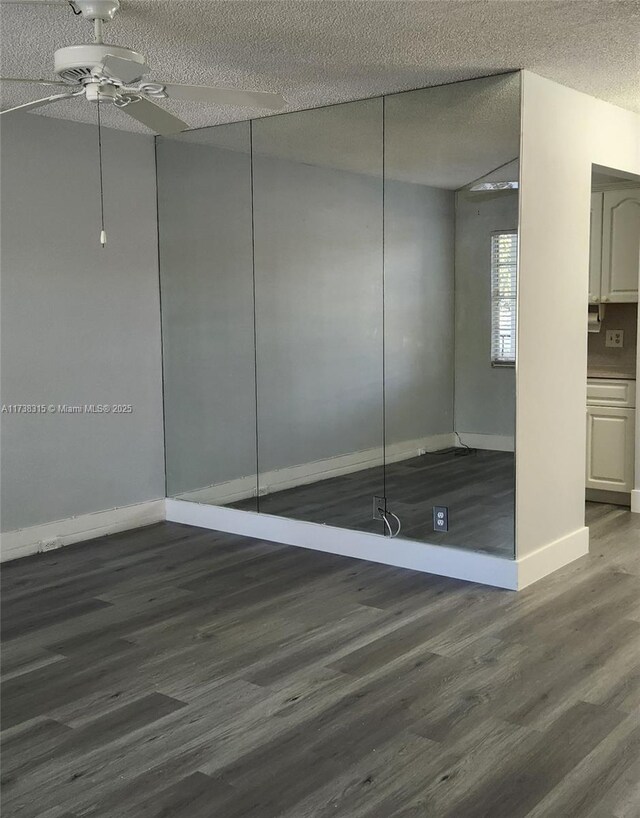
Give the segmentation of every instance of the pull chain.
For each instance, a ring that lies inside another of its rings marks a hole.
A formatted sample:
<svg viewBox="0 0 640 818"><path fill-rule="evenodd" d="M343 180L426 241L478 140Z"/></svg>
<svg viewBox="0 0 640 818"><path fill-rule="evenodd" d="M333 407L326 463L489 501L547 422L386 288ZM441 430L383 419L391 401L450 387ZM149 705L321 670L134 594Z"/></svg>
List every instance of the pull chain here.
<svg viewBox="0 0 640 818"><path fill-rule="evenodd" d="M101 223L100 242L101 246L104 248L106 244L106 235L104 223L104 202L103 179L103 169L102 150L100 101L99 96L100 92L98 90L97 111L98 139L99 165L100 193L100 219Z"/></svg>

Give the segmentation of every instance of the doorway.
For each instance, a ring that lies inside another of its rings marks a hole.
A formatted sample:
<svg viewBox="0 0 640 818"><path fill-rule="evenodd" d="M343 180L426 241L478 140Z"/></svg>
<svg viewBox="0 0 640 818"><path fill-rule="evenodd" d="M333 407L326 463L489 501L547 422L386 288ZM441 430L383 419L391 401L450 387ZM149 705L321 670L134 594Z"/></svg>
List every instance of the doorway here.
<svg viewBox="0 0 640 818"><path fill-rule="evenodd" d="M594 165L592 169L590 238L587 378L585 495L587 525L593 525L608 515L640 510L637 506L640 460L638 449L639 409L638 391L639 337L638 295L640 278L640 176Z"/></svg>

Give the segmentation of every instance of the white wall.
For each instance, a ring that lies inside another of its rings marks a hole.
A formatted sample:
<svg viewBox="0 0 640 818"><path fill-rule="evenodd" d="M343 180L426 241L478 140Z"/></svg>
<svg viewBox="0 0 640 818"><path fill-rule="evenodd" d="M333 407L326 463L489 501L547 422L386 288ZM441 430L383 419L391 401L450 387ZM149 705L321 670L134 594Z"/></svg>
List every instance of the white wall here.
<svg viewBox="0 0 640 818"><path fill-rule="evenodd" d="M491 233L495 230L518 230L518 191L482 194L459 191L456 196L455 249L455 311L456 319L455 354L455 429L461 435L488 435L513 440L515 429L515 369L508 367L492 367L491 362Z"/></svg>
<svg viewBox="0 0 640 818"><path fill-rule="evenodd" d="M633 173L640 173L640 117L527 72L523 73L523 117L521 162L516 445L516 546L519 559L555 542L584 536L584 492L587 343L586 322L588 293L590 197L592 163Z"/></svg>
<svg viewBox="0 0 640 818"><path fill-rule="evenodd" d="M109 130L104 132L104 200L108 244L103 250L99 244L99 199L96 127L24 113L3 119L1 149L2 215L2 404L132 404L132 414L2 414L2 531L8 531L164 497L161 366L154 157L153 138Z"/></svg>

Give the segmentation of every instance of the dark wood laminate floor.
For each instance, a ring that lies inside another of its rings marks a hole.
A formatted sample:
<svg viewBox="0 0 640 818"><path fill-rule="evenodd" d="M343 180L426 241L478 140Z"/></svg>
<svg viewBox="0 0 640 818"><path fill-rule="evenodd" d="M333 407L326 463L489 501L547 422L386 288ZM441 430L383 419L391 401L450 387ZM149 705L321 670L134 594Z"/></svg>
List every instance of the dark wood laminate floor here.
<svg viewBox="0 0 640 818"><path fill-rule="evenodd" d="M402 520L402 536L410 539L486 552L501 556L514 556L514 503L515 463L513 453L481 450L463 456L448 450L387 464L384 477L382 467L376 467L280 491L235 503L233 507L291 518L384 534L383 522L373 519L373 496L384 495L386 485L387 506ZM432 511L435 504L449 507L449 532L437 533L433 531Z"/></svg>
<svg viewBox="0 0 640 818"><path fill-rule="evenodd" d="M589 506L593 553L520 594L173 524L162 524L12 563L3 569L3 817L8 818L94 816L188 818L326 818L433 818L637 818L640 814L640 517L612 506Z"/></svg>

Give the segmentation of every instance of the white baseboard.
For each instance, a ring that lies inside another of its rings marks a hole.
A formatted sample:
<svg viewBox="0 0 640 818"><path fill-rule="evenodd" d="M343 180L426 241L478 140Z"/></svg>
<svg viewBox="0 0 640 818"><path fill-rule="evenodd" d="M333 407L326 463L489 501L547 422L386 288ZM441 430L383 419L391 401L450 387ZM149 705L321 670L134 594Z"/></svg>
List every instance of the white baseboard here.
<svg viewBox="0 0 640 818"><path fill-rule="evenodd" d="M7 532L0 535L0 558L2 562L37 553L56 549L74 543L151 524L165 519L165 500L164 498L142 503L92 513Z"/></svg>
<svg viewBox="0 0 640 818"><path fill-rule="evenodd" d="M514 560L459 548L453 548L397 538L392 540L381 535L277 517L271 515L166 498L166 519L170 521L316 550L478 583L511 590L520 590L589 553L589 529L584 527L522 558Z"/></svg>
<svg viewBox="0 0 640 818"><path fill-rule="evenodd" d="M636 513L640 513L640 489L636 489L631 492L631 504L630 508L631 512Z"/></svg>
<svg viewBox="0 0 640 818"><path fill-rule="evenodd" d="M589 531L584 527L518 560L514 560L459 548L453 548L397 538L392 540L380 535L217 506L168 498L79 516L1 534L0 560L5 561L166 520L375 562L512 590L520 590L588 553Z"/></svg>
<svg viewBox="0 0 640 818"><path fill-rule="evenodd" d="M515 447L513 436L483 434L459 432L458 435L462 443L472 448L483 450L488 450L509 452L513 452Z"/></svg>
<svg viewBox="0 0 640 818"><path fill-rule="evenodd" d="M261 473L259 477L260 495L265 495L367 469L416 457L427 452L448 448L455 445L455 433L445 433L397 443L386 446L386 457L381 446L324 459ZM179 494L176 499L194 502L224 505L256 496L256 475L251 475Z"/></svg>
<svg viewBox="0 0 640 818"><path fill-rule="evenodd" d="M200 489L193 490L177 495L176 499L199 503L207 503L219 505L225 505L256 496L257 482L256 474L210 485Z"/></svg>
<svg viewBox="0 0 640 818"><path fill-rule="evenodd" d="M467 550L423 543L398 538L392 540L381 535L338 528L331 526L282 518L266 514L201 504L168 498L166 502L166 520L311 549L483 584L513 590L518 587L517 566L516 561Z"/></svg>
<svg viewBox="0 0 640 818"><path fill-rule="evenodd" d="M518 569L518 582L517 587L519 591L579 558L588 554L589 550L589 529L585 526L527 555L516 560Z"/></svg>

